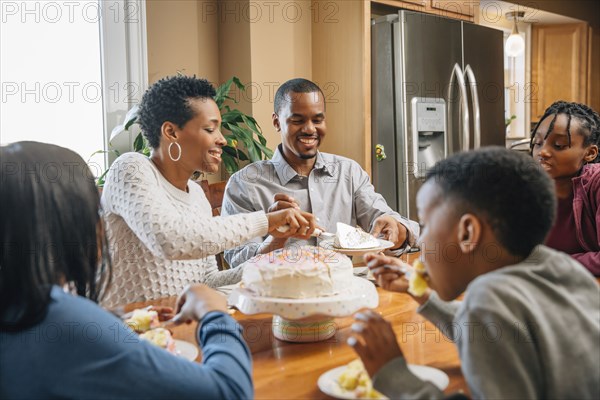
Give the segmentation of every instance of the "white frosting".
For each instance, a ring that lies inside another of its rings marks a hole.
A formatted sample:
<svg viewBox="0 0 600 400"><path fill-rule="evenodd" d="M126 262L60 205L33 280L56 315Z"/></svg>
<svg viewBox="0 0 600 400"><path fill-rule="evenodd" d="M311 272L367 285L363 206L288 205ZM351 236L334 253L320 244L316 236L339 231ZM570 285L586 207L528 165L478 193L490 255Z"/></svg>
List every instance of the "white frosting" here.
<svg viewBox="0 0 600 400"><path fill-rule="evenodd" d="M356 228L346 224L338 222L336 235L334 241L334 245L337 247L347 249L360 249L378 247L380 244L376 238L368 233L357 227Z"/></svg>
<svg viewBox="0 0 600 400"><path fill-rule="evenodd" d="M256 256L244 263L242 281L244 286L260 296L282 298L308 298L330 296L337 294L351 286L353 275L352 270L353 266L349 258L336 252L318 247L310 246L281 248L267 254Z"/></svg>

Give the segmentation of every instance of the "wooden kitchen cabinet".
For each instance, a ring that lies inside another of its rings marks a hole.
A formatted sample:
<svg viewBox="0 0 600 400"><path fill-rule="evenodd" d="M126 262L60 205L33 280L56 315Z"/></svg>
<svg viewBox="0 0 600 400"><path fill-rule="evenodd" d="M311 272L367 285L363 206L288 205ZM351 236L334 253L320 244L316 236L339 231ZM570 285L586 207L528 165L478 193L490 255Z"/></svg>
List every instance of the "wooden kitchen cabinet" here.
<svg viewBox="0 0 600 400"><path fill-rule="evenodd" d="M377 3L390 6L413 10L416 11L426 12L429 0L372 0L373 3Z"/></svg>
<svg viewBox="0 0 600 400"><path fill-rule="evenodd" d="M543 115L545 109L555 101L561 100L585 103L589 103L589 67L591 47L591 32L586 22L576 24L544 25L533 25L531 46L532 90L530 94L532 122L537 122Z"/></svg>
<svg viewBox="0 0 600 400"><path fill-rule="evenodd" d="M478 13L480 2L479 0L372 0L372 3L377 4L416 11L443 16L449 18L459 19L471 22L478 22Z"/></svg>
<svg viewBox="0 0 600 400"><path fill-rule="evenodd" d="M474 17L479 6L479 1L471 1L467 0L459 1L454 0L450 1L442 0L430 0L430 8L433 10L438 10L442 12L442 15L446 15L450 16L452 14L456 15L457 14L469 17ZM466 20L472 21L472 18L466 18Z"/></svg>

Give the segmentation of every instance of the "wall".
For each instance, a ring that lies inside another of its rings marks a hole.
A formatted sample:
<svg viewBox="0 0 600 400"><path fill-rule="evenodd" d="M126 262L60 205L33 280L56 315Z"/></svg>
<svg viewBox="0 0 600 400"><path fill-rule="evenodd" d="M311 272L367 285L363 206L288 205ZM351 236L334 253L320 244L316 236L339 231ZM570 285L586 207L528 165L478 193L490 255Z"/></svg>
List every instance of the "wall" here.
<svg viewBox="0 0 600 400"><path fill-rule="evenodd" d="M233 97L239 100L238 107L255 118L261 127L269 147L273 149L282 141L272 126L273 101L275 92L280 85L287 80L296 77L311 79L311 33L309 1L280 2L249 0L219 0L218 22L219 28L219 70L222 81L234 75L238 76L247 88L247 92L243 94L233 91Z"/></svg>
<svg viewBox="0 0 600 400"><path fill-rule="evenodd" d="M319 17L313 20L312 28L313 68L313 78L324 90L327 101L327 118L328 136L322 146L322 150L354 159L370 172L370 135L364 133L370 131L370 44L365 33L370 29L369 20L369 3L355 0L337 0L320 3Z"/></svg>
<svg viewBox="0 0 600 400"><path fill-rule="evenodd" d="M527 0L504 0L510 3L521 5L527 7L550 12L561 15L586 21L596 27L600 27L600 5L597 1L591 0L539 0L535 1Z"/></svg>
<svg viewBox="0 0 600 400"><path fill-rule="evenodd" d="M591 55L590 59L591 63L589 66L588 78L590 83L590 88L589 103L592 108L600 113L600 37L600 27L592 27L592 42Z"/></svg>
<svg viewBox="0 0 600 400"><path fill-rule="evenodd" d="M312 78L312 2L308 0L299 0L279 2L264 0L194 0L177 1L153 0L147 2L148 65L150 84L167 75L174 75L178 70L206 78L217 85L236 75L247 87L247 92L243 94L234 88L230 94L239 101L235 106L242 111L255 117L267 139L267 146L273 149L282 141L272 126L272 120L274 93L283 82L294 77Z"/></svg>
<svg viewBox="0 0 600 400"><path fill-rule="evenodd" d="M273 149L281 141L280 136L272 126L272 119L274 95L278 87L289 79L300 77L312 80L311 27L311 18L310 1L294 1L287 4L279 2L252 0L256 11L250 21L250 46L252 50L251 63L251 88L252 112L262 128L268 144Z"/></svg>
<svg viewBox="0 0 600 400"><path fill-rule="evenodd" d="M209 0L175 1L153 0L147 2L148 24L149 77L151 83L166 75L173 75L178 70L205 77L217 84L236 74L249 88L247 95L233 94L239 101L237 107L255 117L261 126L269 147L274 149L280 142L280 137L272 127L273 97L276 90L286 80L296 77L311 79L321 86L326 95L328 136L321 149L354 159L369 170L370 163L370 138L364 133L370 130L370 105L369 44L364 32L369 30L369 3L361 0L295 0L291 1L245 0Z"/></svg>
<svg viewBox="0 0 600 400"><path fill-rule="evenodd" d="M151 83L167 75L174 75L177 70L205 77L217 85L235 75L248 87L248 92L243 95L234 89L231 95L240 102L235 106L244 112L254 116L263 129L269 147L274 148L280 143L280 137L272 127L273 98L276 90L286 80L296 77L312 78L311 25L311 2L307 0L296 0L292 2L276 2L265 0L220 0L176 1L155 0L147 2L149 79Z"/></svg>
<svg viewBox="0 0 600 400"><path fill-rule="evenodd" d="M147 20L148 66L149 83L153 83L163 77L175 75L179 71L204 77L213 82L218 82L219 78L218 59L217 23L216 15L201 14L204 9L215 1L200 1L178 0L168 1L154 0L146 2Z"/></svg>
<svg viewBox="0 0 600 400"><path fill-rule="evenodd" d="M204 0L200 1L190 0L152 0L146 2L148 57L148 79L150 84L164 77L176 75L178 70L187 75L196 75L207 79L218 86L220 77L219 68L218 15L211 10L216 9L217 0ZM210 183L221 181L221 172L206 177Z"/></svg>

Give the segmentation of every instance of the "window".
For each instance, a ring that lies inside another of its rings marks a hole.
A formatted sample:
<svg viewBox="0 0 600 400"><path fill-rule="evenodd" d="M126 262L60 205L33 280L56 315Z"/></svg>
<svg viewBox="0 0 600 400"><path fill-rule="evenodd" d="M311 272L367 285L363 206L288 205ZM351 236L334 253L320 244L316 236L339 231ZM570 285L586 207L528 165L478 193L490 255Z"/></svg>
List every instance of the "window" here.
<svg viewBox="0 0 600 400"><path fill-rule="evenodd" d="M145 26L145 3L140 0L11 1L5 0L1 3L0 54L0 75L2 99L0 105L0 144L4 145L15 141L32 140L52 143L72 149L89 161L92 171L98 175L106 168L107 155L100 153L92 157L93 152L108 148L108 138L113 127L119 124L132 104L138 102L147 84ZM126 137L112 147L122 151L132 148Z"/></svg>
<svg viewBox="0 0 600 400"><path fill-rule="evenodd" d="M30 140L53 143L74 150L86 160L96 151L104 149L99 23L99 10L97 0L75 2L36 1L30 2L2 1L1 47L1 69L2 93L0 130L1 134L0 142L4 145L15 141ZM95 155L93 162L104 167L103 155Z"/></svg>

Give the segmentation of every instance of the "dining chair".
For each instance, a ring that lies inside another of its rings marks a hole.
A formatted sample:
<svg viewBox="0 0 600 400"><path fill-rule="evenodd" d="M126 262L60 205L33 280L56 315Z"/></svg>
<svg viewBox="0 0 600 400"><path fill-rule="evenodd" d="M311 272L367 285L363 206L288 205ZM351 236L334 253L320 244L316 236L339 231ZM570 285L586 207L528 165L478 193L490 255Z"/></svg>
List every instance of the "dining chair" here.
<svg viewBox="0 0 600 400"><path fill-rule="evenodd" d="M220 215L223 198L226 185L228 181L219 181L221 182L210 183L206 180L196 181L202 188L210 204L212 209L212 213L213 217ZM222 252L216 255L217 263L219 270L229 269L230 267L224 258L224 254Z"/></svg>

